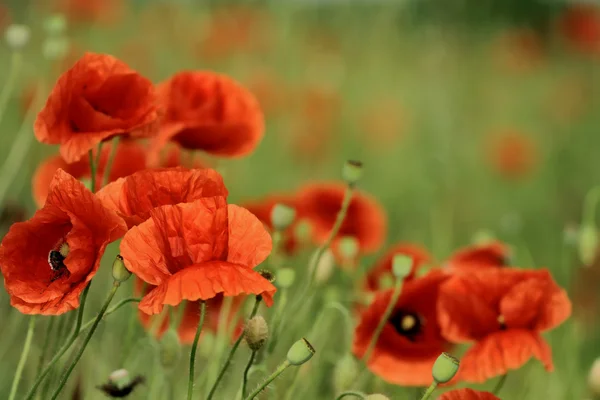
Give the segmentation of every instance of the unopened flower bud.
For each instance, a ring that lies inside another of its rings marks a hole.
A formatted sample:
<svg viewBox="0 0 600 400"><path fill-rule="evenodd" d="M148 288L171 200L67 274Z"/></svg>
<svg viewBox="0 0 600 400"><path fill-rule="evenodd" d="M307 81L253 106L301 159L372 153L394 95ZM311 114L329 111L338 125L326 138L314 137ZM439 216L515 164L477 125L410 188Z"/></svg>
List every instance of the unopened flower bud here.
<svg viewBox="0 0 600 400"><path fill-rule="evenodd" d="M288 228L294 221L296 214L295 208L289 206L281 203L276 203L271 211L271 222L274 229L278 231L282 231Z"/></svg>
<svg viewBox="0 0 600 400"><path fill-rule="evenodd" d="M170 328L164 334L160 341L160 357L161 365L166 369L172 368L177 365L177 363L181 355L181 345L178 334L174 329Z"/></svg>
<svg viewBox="0 0 600 400"><path fill-rule="evenodd" d="M388 397L382 394L371 394L366 396L366 400L390 400Z"/></svg>
<svg viewBox="0 0 600 400"><path fill-rule="evenodd" d="M346 354L339 360L335 366L333 373L333 384L335 392L342 392L345 388L350 387L354 384L359 372L358 364L355 358L351 354Z"/></svg>
<svg viewBox="0 0 600 400"><path fill-rule="evenodd" d="M459 369L460 361L456 358L447 353L442 353L436 360L433 366L432 371L432 375L435 382L440 383L447 383L455 376Z"/></svg>
<svg viewBox="0 0 600 400"><path fill-rule="evenodd" d="M67 21L64 15L60 14L54 14L49 17L45 20L43 25L45 30L48 35L57 36L62 34L66 31L67 25Z"/></svg>
<svg viewBox="0 0 600 400"><path fill-rule="evenodd" d="M392 271L394 276L398 279L404 279L411 273L413 261L412 258L403 254L395 254L392 260Z"/></svg>
<svg viewBox="0 0 600 400"><path fill-rule="evenodd" d="M300 220L296 225L294 231L295 236L300 243L306 243L310 241L312 232L312 227L309 221L305 220Z"/></svg>
<svg viewBox="0 0 600 400"><path fill-rule="evenodd" d="M600 396L600 358L597 358L592 365L589 372L588 379L588 384L589 388L593 395Z"/></svg>
<svg viewBox="0 0 600 400"><path fill-rule="evenodd" d="M29 27L25 25L19 24L12 24L8 26L5 32L5 39L9 47L15 50L19 50L23 48L29 41L31 32Z"/></svg>
<svg viewBox="0 0 600 400"><path fill-rule="evenodd" d="M66 242L62 243L59 249L59 252L63 258L66 258L68 255L70 251L70 248L67 242L65 241Z"/></svg>
<svg viewBox="0 0 600 400"><path fill-rule="evenodd" d="M44 57L48 60L58 60L64 58L68 52L69 48L69 42L67 38L61 37L52 37L54 38L49 38L44 41L42 51Z"/></svg>
<svg viewBox="0 0 600 400"><path fill-rule="evenodd" d="M329 280L332 275L334 271L335 262L335 258L333 254L330 250L326 250L322 255L316 267L316 271L315 278L316 282L323 283Z"/></svg>
<svg viewBox="0 0 600 400"><path fill-rule="evenodd" d="M345 182L350 186L354 186L361 178L363 174L363 166L362 162L358 161L348 160L344 165L342 171L342 177Z"/></svg>
<svg viewBox="0 0 600 400"><path fill-rule="evenodd" d="M287 353L287 360L291 365L298 366L303 364L310 360L314 354L315 350L312 346L307 340L303 338L294 343Z"/></svg>
<svg viewBox="0 0 600 400"><path fill-rule="evenodd" d="M338 243L338 247L340 254L344 260L354 260L358 255L360 249L358 240L354 237L349 236L345 236L340 239Z"/></svg>
<svg viewBox="0 0 600 400"><path fill-rule="evenodd" d="M277 287L284 289L288 288L292 286L295 280L296 273L294 269L285 267L278 270L277 275Z"/></svg>
<svg viewBox="0 0 600 400"><path fill-rule="evenodd" d="M261 316L255 316L247 322L246 326L244 330L244 338L246 342L251 350L256 351L260 349L266 341L268 337L268 326L266 320Z"/></svg>
<svg viewBox="0 0 600 400"><path fill-rule="evenodd" d="M126 281L131 276L131 272L127 269L124 263L123 257L121 255L117 255L113 263L112 270L113 279L116 281L121 283Z"/></svg>
<svg viewBox="0 0 600 400"><path fill-rule="evenodd" d="M586 224L581 227L579 238L579 254L581 262L587 267L593 263L596 256L598 243L599 239L598 233L596 227L592 224Z"/></svg>

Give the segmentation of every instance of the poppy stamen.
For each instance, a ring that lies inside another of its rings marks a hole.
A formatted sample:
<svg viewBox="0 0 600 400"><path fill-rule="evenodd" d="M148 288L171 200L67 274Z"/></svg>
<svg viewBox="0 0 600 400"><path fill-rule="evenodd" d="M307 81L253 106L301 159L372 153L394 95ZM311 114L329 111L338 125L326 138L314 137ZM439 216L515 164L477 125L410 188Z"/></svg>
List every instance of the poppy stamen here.
<svg viewBox="0 0 600 400"><path fill-rule="evenodd" d="M506 323L505 318L504 316L500 314L497 319L498 323L500 324L500 328L501 330L505 330L506 328Z"/></svg>
<svg viewBox="0 0 600 400"><path fill-rule="evenodd" d="M411 341L415 341L415 337L420 334L423 328L423 322L422 317L417 314L418 313L403 311L398 311L389 321L395 329L397 333L407 338Z"/></svg>

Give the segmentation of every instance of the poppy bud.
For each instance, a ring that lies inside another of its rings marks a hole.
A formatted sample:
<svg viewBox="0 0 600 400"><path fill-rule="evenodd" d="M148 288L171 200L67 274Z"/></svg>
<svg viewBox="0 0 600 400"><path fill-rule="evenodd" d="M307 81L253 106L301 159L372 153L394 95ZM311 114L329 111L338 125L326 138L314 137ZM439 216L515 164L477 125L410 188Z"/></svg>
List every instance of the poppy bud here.
<svg viewBox="0 0 600 400"><path fill-rule="evenodd" d="M176 366L181 354L181 345L178 334L174 329L170 328L165 333L161 339L160 344L160 358L161 364L165 369L169 369Z"/></svg>
<svg viewBox="0 0 600 400"><path fill-rule="evenodd" d="M332 275L334 270L335 259L333 254L330 250L326 250L322 255L318 263L315 268L316 268L316 272L315 277L316 282L322 283L328 281Z"/></svg>
<svg viewBox="0 0 600 400"><path fill-rule="evenodd" d="M600 358L597 358L592 365L589 372L588 379L588 384L589 388L593 395L600 396Z"/></svg>
<svg viewBox="0 0 600 400"><path fill-rule="evenodd" d="M379 288L382 290L390 289L394 287L394 283L395 283L393 275L388 273L386 273L379 277L378 282Z"/></svg>
<svg viewBox="0 0 600 400"><path fill-rule="evenodd" d="M19 24L12 24L8 26L5 32L5 39L9 47L14 50L19 50L23 48L28 42L30 37L30 29L28 26Z"/></svg>
<svg viewBox="0 0 600 400"><path fill-rule="evenodd" d="M366 396L366 400L390 400L388 397L382 394L371 394Z"/></svg>
<svg viewBox="0 0 600 400"><path fill-rule="evenodd" d="M283 289L285 289L291 287L295 280L296 272L291 268L289 268L285 267L287 268L282 268L278 271L277 276L277 286Z"/></svg>
<svg viewBox="0 0 600 400"><path fill-rule="evenodd" d="M300 220L296 225L294 231L294 233L296 237L300 243L305 243L309 242L311 237L312 231L312 226L311 226L309 221L305 220Z"/></svg>
<svg viewBox="0 0 600 400"><path fill-rule="evenodd" d="M563 232L563 239L565 243L566 244L570 246L577 246L577 245L579 241L579 234L577 226L573 224L567 224L564 229Z"/></svg>
<svg viewBox="0 0 600 400"><path fill-rule="evenodd" d="M305 363L311 359L315 352L315 350L309 342L304 338L294 343L287 353L287 360L290 364L295 366L299 366Z"/></svg>
<svg viewBox="0 0 600 400"><path fill-rule="evenodd" d="M596 256L598 242L599 240L598 233L595 226L592 224L586 224L581 227L579 235L579 256L582 263L586 266L588 266L592 264Z"/></svg>
<svg viewBox="0 0 600 400"><path fill-rule="evenodd" d="M340 239L338 244L338 248L341 255L344 260L354 260L358 255L360 249L358 240L356 238L349 236L345 236Z"/></svg>
<svg viewBox="0 0 600 400"><path fill-rule="evenodd" d="M353 187L361 178L363 174L363 166L362 162L358 161L348 160L344 165L342 171L342 178L349 186Z"/></svg>
<svg viewBox="0 0 600 400"><path fill-rule="evenodd" d="M69 43L67 39L63 37L52 37L54 38L49 38L44 41L42 51L44 57L48 60L57 60L61 59L65 57L69 49Z"/></svg>
<svg viewBox="0 0 600 400"><path fill-rule="evenodd" d="M433 378L435 382L440 383L446 383L450 381L456 374L458 372L460 361L456 358L447 353L442 353L436 360L433 366L432 371Z"/></svg>
<svg viewBox="0 0 600 400"><path fill-rule="evenodd" d="M113 263L112 270L113 279L116 281L121 283L126 281L131 276L131 272L127 269L124 263L122 255L117 255Z"/></svg>
<svg viewBox="0 0 600 400"><path fill-rule="evenodd" d="M57 36L62 34L66 31L67 25L67 21L64 15L60 14L54 14L46 19L43 25L45 30L48 35Z"/></svg>
<svg viewBox="0 0 600 400"><path fill-rule="evenodd" d="M333 385L336 392L340 392L344 390L344 389L353 385L359 373L358 364L354 357L349 354L345 354L342 358L335 366L333 373Z"/></svg>
<svg viewBox="0 0 600 400"><path fill-rule="evenodd" d="M244 330L244 338L246 342L251 350L256 351L260 349L266 341L268 337L268 326L266 320L261 316L255 316L248 321Z"/></svg>
<svg viewBox="0 0 600 400"><path fill-rule="evenodd" d="M392 272L396 278L401 280L407 277L411 273L413 261L412 258L403 254L397 254L393 257L392 264Z"/></svg>
<svg viewBox="0 0 600 400"><path fill-rule="evenodd" d="M281 203L276 203L272 209L271 214L271 222L274 229L278 231L282 231L289 227L294 221L296 214L295 208L289 206Z"/></svg>
<svg viewBox="0 0 600 400"><path fill-rule="evenodd" d="M65 241L66 242L62 243L59 249L59 252L63 258L66 258L68 255L70 251L70 248L67 242Z"/></svg>

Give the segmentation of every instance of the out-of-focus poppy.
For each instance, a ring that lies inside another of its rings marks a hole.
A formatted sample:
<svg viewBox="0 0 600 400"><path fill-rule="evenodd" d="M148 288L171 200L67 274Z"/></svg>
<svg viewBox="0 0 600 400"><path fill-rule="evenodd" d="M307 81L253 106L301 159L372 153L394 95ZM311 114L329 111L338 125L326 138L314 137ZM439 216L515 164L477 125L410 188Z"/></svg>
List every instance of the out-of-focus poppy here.
<svg viewBox="0 0 600 400"><path fill-rule="evenodd" d="M281 79L276 77L275 72L267 69L256 69L251 72L248 78L244 80L247 87L256 97L262 109L266 115L276 115L286 109L287 95L287 90L285 84Z"/></svg>
<svg viewBox="0 0 600 400"><path fill-rule="evenodd" d="M395 256L399 254L407 256L412 259L412 266L410 274L404 280L406 281L414 278L419 268L431 262L433 258L426 249L417 244L407 243L398 243L390 248L375 264L372 269L368 272L366 279L366 289L370 291L377 291L383 289L381 286L381 280L388 276L392 277L392 263Z"/></svg>
<svg viewBox="0 0 600 400"><path fill-rule="evenodd" d="M262 295L268 307L272 304L272 297L276 290L269 280L253 269L270 255L272 245L270 237L260 221L248 211L235 205L227 205L224 197L210 197L187 203L163 206L152 210L148 219L128 232L121 243L121 254L128 269L149 284L157 286L143 298L139 305L140 310L148 314L159 314L165 305L177 306L182 301L210 300L219 294L225 296L236 296L244 294Z"/></svg>
<svg viewBox="0 0 600 400"><path fill-rule="evenodd" d="M440 271L432 271L422 277L405 282L400 297L394 307L392 315L384 327L371 356L367 363L368 368L375 374L390 383L406 386L425 386L431 383L432 377L431 373L434 362L441 353L449 350L452 346L442 337L437 318L437 307L439 288L449 277ZM360 323L356 329L353 350L356 357L363 357L374 333L391 300L393 289L378 292L370 306L362 312Z"/></svg>
<svg viewBox="0 0 600 400"><path fill-rule="evenodd" d="M121 0L56 0L56 10L66 15L69 20L73 22L86 23L94 22L107 23L115 22L123 14L125 2Z"/></svg>
<svg viewBox="0 0 600 400"><path fill-rule="evenodd" d="M548 102L544 104L545 108L543 111L547 117L561 124L570 124L587 113L590 109L591 102L592 90L587 83L587 79L582 76L573 75L559 81L555 87L551 88L551 92L547 98Z"/></svg>
<svg viewBox="0 0 600 400"><path fill-rule="evenodd" d="M508 260L510 255L510 250L508 246L498 241L489 243L472 245L461 249L453 254L447 262L446 267L455 271L460 271L489 268L502 267L509 264Z"/></svg>
<svg viewBox="0 0 600 400"><path fill-rule="evenodd" d="M221 176L215 171L211 169L188 169L181 167L150 170L143 170L109 184L100 190L97 195L104 203L108 207L116 211L127 223L129 227L136 225L149 218L152 210L160 206L191 202L200 199L218 196L226 197L228 193Z"/></svg>
<svg viewBox="0 0 600 400"><path fill-rule="evenodd" d="M183 148L204 151L214 155L226 157L241 157L253 151L262 139L264 132L264 117L257 100L249 91L227 76L207 71L185 71L177 74L158 86L158 94L165 113L161 121L160 129L152 144L153 162L156 162L157 154L169 140L179 143Z"/></svg>
<svg viewBox="0 0 600 400"><path fill-rule="evenodd" d="M583 53L592 54L600 54L600 8L592 4L576 4L568 7L559 20L559 28L567 41L574 49Z"/></svg>
<svg viewBox="0 0 600 400"><path fill-rule="evenodd" d="M11 16L10 10L8 6L2 5L0 5L0 29L5 29L10 23L12 19Z"/></svg>
<svg viewBox="0 0 600 400"><path fill-rule="evenodd" d="M489 392L484 392L478 391L468 388L459 389L450 391L443 394L438 400L501 400L493 394Z"/></svg>
<svg viewBox="0 0 600 400"><path fill-rule="evenodd" d="M522 270L506 269L485 269L476 273L455 275L442 286L438 301L438 317L443 336L453 343L477 342L463 355L458 377L471 382L482 382L521 367L532 357L539 359L547 370L553 370L551 350L540 334L559 325L571 315L571 304L565 292L555 283L547 270Z"/></svg>
<svg viewBox="0 0 600 400"><path fill-rule="evenodd" d="M522 178L531 173L536 163L537 153L535 144L533 140L517 131L512 131L501 134L494 135L490 144L490 160L493 168L502 176L511 179Z"/></svg>
<svg viewBox="0 0 600 400"><path fill-rule="evenodd" d="M498 37L496 48L497 58L500 64L508 70L515 72L525 72L531 70L541 63L543 56L543 44L540 35L534 30L525 28L521 29L516 28L503 33Z"/></svg>
<svg viewBox="0 0 600 400"><path fill-rule="evenodd" d="M58 315L74 309L78 307L80 294L95 274L107 244L120 238L126 231L125 223L113 211L106 209L98 199L77 180L62 170L58 170L50 186L45 206L28 221L14 224L0 245L0 268L4 277L5 286L11 298L11 305L26 314Z"/></svg>
<svg viewBox="0 0 600 400"><path fill-rule="evenodd" d="M67 163L75 162L84 157L87 152L103 141L117 135L127 134L142 136L153 133L158 116L156 100L152 83L112 56L101 54L87 53L59 78L48 99L45 106L39 113L34 125L35 136L40 142L50 144L60 144L60 153Z"/></svg>
<svg viewBox="0 0 600 400"><path fill-rule="evenodd" d="M366 145L378 149L393 149L405 131L406 119L405 112L396 99L390 98L384 98L372 103L366 104L360 116L359 125L360 133Z"/></svg>
<svg viewBox="0 0 600 400"><path fill-rule="evenodd" d="M59 154L48 158L39 165L34 175L32 182L32 191L34 199L38 207L42 207L46 199L48 192L48 188L55 173L58 169L62 169L77 179L90 178L89 154L79 161L70 164L65 162ZM146 164L146 151L140 144L134 141L126 140L122 140L118 146L110 170L108 178L108 182L112 182L118 179L132 174L145 168ZM112 143L103 147L98 164L95 190L98 190L101 186L106 166L110 157Z"/></svg>
<svg viewBox="0 0 600 400"><path fill-rule="evenodd" d="M339 230L337 238L348 236L353 237L358 240L361 253L368 253L376 251L382 246L386 236L387 224L385 211L375 198L363 192L355 191L351 201L345 218ZM340 183L326 183L309 184L301 188L298 194L298 204L302 211L303 218L311 225L313 238L318 243L324 243L332 229L338 213L341 209L346 186Z"/></svg>

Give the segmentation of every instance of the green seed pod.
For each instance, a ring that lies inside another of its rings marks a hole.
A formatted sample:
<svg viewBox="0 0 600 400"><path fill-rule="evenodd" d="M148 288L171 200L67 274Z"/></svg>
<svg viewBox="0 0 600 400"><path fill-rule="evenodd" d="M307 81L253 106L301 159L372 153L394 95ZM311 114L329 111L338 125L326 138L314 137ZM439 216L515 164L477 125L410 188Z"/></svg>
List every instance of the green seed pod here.
<svg viewBox="0 0 600 400"><path fill-rule="evenodd" d="M113 279L118 282L122 283L129 279L131 273L126 267L124 263L123 257L121 255L117 255L113 263L112 270Z"/></svg>
<svg viewBox="0 0 600 400"><path fill-rule="evenodd" d="M67 26L67 21L64 15L60 14L54 14L49 17L45 20L43 25L45 30L47 34L53 36L57 36L61 35L66 32Z"/></svg>
<svg viewBox="0 0 600 400"><path fill-rule="evenodd" d="M342 178L348 185L352 187L362 178L363 172L363 166L362 162L358 161L348 160L344 165L342 171Z"/></svg>
<svg viewBox="0 0 600 400"><path fill-rule="evenodd" d="M284 289L291 287L295 281L296 273L294 269L285 267L278 270L277 275L277 287Z"/></svg>
<svg viewBox="0 0 600 400"><path fill-rule="evenodd" d="M69 50L70 45L68 39L64 37L53 37L45 40L43 44L42 52L44 57L48 60L59 60L65 57Z"/></svg>
<svg viewBox="0 0 600 400"><path fill-rule="evenodd" d="M306 220L300 220L296 225L294 231L294 233L296 237L300 243L306 243L310 241L312 232L312 227L308 221Z"/></svg>
<svg viewBox="0 0 600 400"><path fill-rule="evenodd" d="M174 329L170 328L164 334L160 341L160 357L161 365L166 369L170 369L176 366L179 359L181 355L181 345L178 334Z"/></svg>
<svg viewBox="0 0 600 400"><path fill-rule="evenodd" d="M5 39L9 47L14 50L19 50L26 46L29 41L31 34L30 28L28 26L19 24L12 24L7 27L5 34Z"/></svg>
<svg viewBox="0 0 600 400"><path fill-rule="evenodd" d="M397 254L393 256L392 265L392 271L394 275L397 279L404 279L411 273L413 261L412 258L403 254Z"/></svg>
<svg viewBox="0 0 600 400"><path fill-rule="evenodd" d="M291 365L298 366L303 364L310 360L314 354L315 350L312 346L307 340L303 338L294 343L287 353L287 360Z"/></svg>
<svg viewBox="0 0 600 400"><path fill-rule="evenodd" d="M455 376L459 369L460 361L456 358L447 353L442 353L437 359L434 364L432 370L433 379L438 383L447 383Z"/></svg>
<svg viewBox="0 0 600 400"><path fill-rule="evenodd" d="M338 248L341 255L345 260L354 260L358 255L360 249L358 240L356 238L349 236L344 236L339 241Z"/></svg>
<svg viewBox="0 0 600 400"><path fill-rule="evenodd" d="M586 224L581 227L579 235L579 256L581 261L585 266L589 266L593 263L596 256L598 243L599 239L598 234L596 227L592 224Z"/></svg>
<svg viewBox="0 0 600 400"><path fill-rule="evenodd" d="M294 221L296 214L295 208L289 206L281 203L276 203L272 209L271 214L271 221L272 225L275 230L282 231L288 228Z"/></svg>

